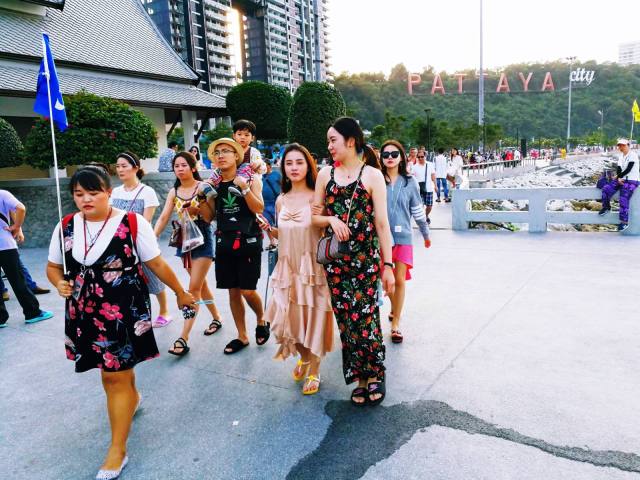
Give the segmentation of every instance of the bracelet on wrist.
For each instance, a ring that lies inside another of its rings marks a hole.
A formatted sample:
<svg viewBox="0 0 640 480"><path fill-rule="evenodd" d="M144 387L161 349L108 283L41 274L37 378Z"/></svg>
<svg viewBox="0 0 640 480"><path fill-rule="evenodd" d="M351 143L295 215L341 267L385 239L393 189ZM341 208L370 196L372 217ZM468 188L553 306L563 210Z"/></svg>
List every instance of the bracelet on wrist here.
<svg viewBox="0 0 640 480"><path fill-rule="evenodd" d="M384 262L384 264L382 264L386 267L389 267L393 269L394 267L393 263L389 262Z"/></svg>

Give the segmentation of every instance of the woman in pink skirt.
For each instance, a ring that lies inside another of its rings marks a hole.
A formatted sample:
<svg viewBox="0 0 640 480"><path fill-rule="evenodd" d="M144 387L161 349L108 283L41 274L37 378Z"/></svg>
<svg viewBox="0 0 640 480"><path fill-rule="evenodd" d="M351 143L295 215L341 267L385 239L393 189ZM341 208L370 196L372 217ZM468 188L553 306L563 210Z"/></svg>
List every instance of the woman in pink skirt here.
<svg viewBox="0 0 640 480"><path fill-rule="evenodd" d="M403 336L399 329L400 320L405 296L405 281L411 278L410 270L413 266L413 255L411 218L414 218L424 239L425 248L430 248L429 230L417 181L407 171L407 161L403 146L395 140L388 140L382 145L381 150L382 171L387 183L387 208L389 221L394 243L392 250L392 260L394 264L395 286L395 292L390 296L392 307L390 318L392 322L391 338L393 343L399 343L403 342Z"/></svg>

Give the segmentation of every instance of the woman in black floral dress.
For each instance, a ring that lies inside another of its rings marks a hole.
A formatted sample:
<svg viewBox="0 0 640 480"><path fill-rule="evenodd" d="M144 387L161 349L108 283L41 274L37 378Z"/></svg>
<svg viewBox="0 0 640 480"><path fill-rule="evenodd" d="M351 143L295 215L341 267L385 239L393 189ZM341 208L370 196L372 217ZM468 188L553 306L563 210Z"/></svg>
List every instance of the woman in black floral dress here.
<svg viewBox="0 0 640 480"><path fill-rule="evenodd" d="M395 286L391 260L392 239L387 217L386 194L386 185L379 167L379 162L373 150L365 144L362 130L353 118L344 117L335 121L328 133L328 149L334 159L334 167L324 167L318 176L314 201L314 225L327 228L327 234L334 234L342 241L349 241L349 254L324 266L332 296L332 303L342 340L343 371L347 385L358 380L358 387L352 392L351 399L355 405L380 404L385 397L384 368L385 349L382 337L378 301L378 281L382 281L384 291L391 295Z"/></svg>
<svg viewBox="0 0 640 480"><path fill-rule="evenodd" d="M142 272L141 262L176 293L179 306L191 305L195 299L182 288L174 273L162 258L153 230L143 216L109 207L109 198L111 191L110 178L106 170L95 165L79 169L70 180L70 189L80 213L70 214L57 226L52 236L47 269L48 278L66 300L65 315L65 346L67 358L75 362L76 372L82 372L96 368L101 370L111 428L111 446L96 479L115 479L127 463L126 444L133 416L141 399L135 385L134 366L138 363L159 356L151 325L151 314L149 294ZM64 238L64 248L61 248L60 227ZM67 272L62 271L65 261ZM64 278L66 272L70 281Z"/></svg>

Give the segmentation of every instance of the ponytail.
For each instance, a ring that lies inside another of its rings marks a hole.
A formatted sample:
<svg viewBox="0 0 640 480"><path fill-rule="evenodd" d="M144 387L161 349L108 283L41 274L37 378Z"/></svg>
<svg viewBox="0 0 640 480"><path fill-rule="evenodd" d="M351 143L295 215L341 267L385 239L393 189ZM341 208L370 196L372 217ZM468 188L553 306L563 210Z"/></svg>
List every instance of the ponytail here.
<svg viewBox="0 0 640 480"><path fill-rule="evenodd" d="M365 164L374 168L381 170L381 166L380 161L377 155L371 146L365 144L362 148L362 159Z"/></svg>

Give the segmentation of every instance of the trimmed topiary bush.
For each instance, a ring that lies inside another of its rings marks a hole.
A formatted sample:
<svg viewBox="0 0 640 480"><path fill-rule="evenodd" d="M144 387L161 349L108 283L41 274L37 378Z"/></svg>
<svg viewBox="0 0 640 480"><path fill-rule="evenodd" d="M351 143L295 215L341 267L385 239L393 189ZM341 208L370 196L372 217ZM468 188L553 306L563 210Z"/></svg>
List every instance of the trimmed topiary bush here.
<svg viewBox="0 0 640 480"><path fill-rule="evenodd" d="M0 118L0 152L3 152L0 156L0 167L11 167L20 165L22 162L21 154L23 150L23 145L16 131L12 125L4 119Z"/></svg>
<svg viewBox="0 0 640 480"><path fill-rule="evenodd" d="M299 87L294 95L288 122L289 141L301 143L320 158L328 157L326 133L329 127L335 119L346 114L346 108L344 100L339 91L329 84L314 82L306 82Z"/></svg>
<svg viewBox="0 0 640 480"><path fill-rule="evenodd" d="M101 97L84 92L64 97L69 127L64 133L60 133L56 127L56 142L59 166L80 165L92 162L115 163L117 154L123 151L132 151L142 158L154 157L157 153L157 133L151 121L142 113L133 109L126 103L116 100ZM25 140L25 159L27 163L37 168L45 169L53 166L53 158L49 120L40 117Z"/></svg>
<svg viewBox="0 0 640 480"><path fill-rule="evenodd" d="M233 87L226 96L226 103L229 114L233 120L246 119L255 123L257 128L257 138L265 140L282 140L287 138L287 122L292 99L288 89L257 81L248 81Z"/></svg>

